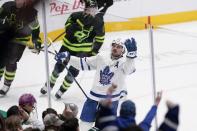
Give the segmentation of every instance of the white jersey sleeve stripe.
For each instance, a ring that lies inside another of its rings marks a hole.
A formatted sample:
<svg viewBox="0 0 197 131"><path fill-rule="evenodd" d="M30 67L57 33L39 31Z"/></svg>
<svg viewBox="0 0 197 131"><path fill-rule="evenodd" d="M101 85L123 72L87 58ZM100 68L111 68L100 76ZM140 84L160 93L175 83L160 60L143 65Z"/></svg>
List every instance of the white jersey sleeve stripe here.
<svg viewBox="0 0 197 131"><path fill-rule="evenodd" d="M109 98L109 95L105 94L98 94L92 91L90 91L90 98L94 100L99 101L103 99ZM112 101L114 101L119 100L123 93L124 95L124 93L127 94L127 91L123 90L121 91L117 94L111 95L110 97Z"/></svg>

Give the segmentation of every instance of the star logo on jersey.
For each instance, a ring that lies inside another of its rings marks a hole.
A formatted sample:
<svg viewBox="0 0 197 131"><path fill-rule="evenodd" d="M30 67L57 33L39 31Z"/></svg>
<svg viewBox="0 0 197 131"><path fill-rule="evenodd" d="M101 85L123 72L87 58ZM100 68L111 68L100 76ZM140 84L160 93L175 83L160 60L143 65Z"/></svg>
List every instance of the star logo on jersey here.
<svg viewBox="0 0 197 131"><path fill-rule="evenodd" d="M100 70L100 81L99 82L103 85L107 85L111 83L111 80L114 75L114 72L110 72L110 70L109 66L107 66L102 70Z"/></svg>

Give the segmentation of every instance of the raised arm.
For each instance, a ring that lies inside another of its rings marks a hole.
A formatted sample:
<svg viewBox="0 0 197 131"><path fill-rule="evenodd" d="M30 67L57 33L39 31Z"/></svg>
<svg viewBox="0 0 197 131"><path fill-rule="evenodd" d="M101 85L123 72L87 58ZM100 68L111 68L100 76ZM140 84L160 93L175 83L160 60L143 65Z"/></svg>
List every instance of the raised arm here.
<svg viewBox="0 0 197 131"><path fill-rule="evenodd" d="M144 128L144 131L148 131L150 129L152 121L154 118L156 114L157 110L157 108L161 100L162 96L162 92L158 92L156 97L155 100L155 104L151 107L150 111L149 111L144 119L139 125L143 130Z"/></svg>
<svg viewBox="0 0 197 131"><path fill-rule="evenodd" d="M134 60L137 56L137 44L134 38L130 38L132 39L128 39L124 42L125 48L126 46L127 53L126 58L127 56L126 61L123 66L124 73L126 74L130 74L134 72L135 72L136 68L135 70L135 62Z"/></svg>

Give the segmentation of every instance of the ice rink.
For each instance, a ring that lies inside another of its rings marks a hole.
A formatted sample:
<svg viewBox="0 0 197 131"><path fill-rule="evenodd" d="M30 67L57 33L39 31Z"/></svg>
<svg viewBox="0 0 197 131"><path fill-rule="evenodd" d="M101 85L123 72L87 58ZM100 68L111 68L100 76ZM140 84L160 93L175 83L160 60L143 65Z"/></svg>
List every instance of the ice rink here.
<svg viewBox="0 0 197 131"><path fill-rule="evenodd" d="M180 122L178 130L181 131L194 131L196 127L197 123L196 119L197 113L197 90L197 22L189 22L180 24L164 26L162 28L155 30L153 34L154 40L155 61L156 89L158 91L163 90L163 98L159 106L157 115L159 124L162 122L167 108L165 104L166 100L171 100L179 104L180 104ZM110 50L110 44L112 40L119 37L124 39L125 38L133 37L137 40L138 56L136 59L136 72L127 78L128 98L133 100L137 106L137 114L136 118L137 122L141 121L149 110L153 103L151 76L150 50L149 41L149 34L148 30L140 30L136 31L130 31L106 33L106 37L105 42L101 50L106 52ZM18 68L15 79L10 90L6 96L0 98L0 109L7 110L10 106L18 104L17 101L21 94L26 93L30 93L34 94L37 100L37 107L39 118L41 120L42 111L48 107L47 96L42 96L39 89L43 86L46 79L44 54L42 51L39 55L31 53L27 48L22 58L18 64ZM54 95L61 84L66 73L64 70L51 93L52 97L52 107L56 109L58 113L62 113L64 106L63 102L71 102L77 104L79 108L79 116L85 97L76 84L73 84L71 88L63 95L61 100L55 100ZM81 72L77 79L80 84L87 94L88 93L93 81L94 71L86 72ZM49 53L50 72L52 71L55 63L54 56ZM52 51L57 50L61 44L55 44L48 49ZM152 125L151 131L154 131L154 121ZM2 80L0 86L2 86Z"/></svg>

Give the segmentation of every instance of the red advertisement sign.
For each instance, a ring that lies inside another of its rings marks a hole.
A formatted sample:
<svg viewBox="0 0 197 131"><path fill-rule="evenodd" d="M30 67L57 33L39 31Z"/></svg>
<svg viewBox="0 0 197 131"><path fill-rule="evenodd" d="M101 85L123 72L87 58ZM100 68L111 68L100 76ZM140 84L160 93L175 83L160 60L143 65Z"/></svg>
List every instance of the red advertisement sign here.
<svg viewBox="0 0 197 131"><path fill-rule="evenodd" d="M62 1L64 0L59 1L57 0L51 0L49 4L50 6L50 15L61 15L74 12L79 11L84 9L84 5L80 3L80 0L73 0L73 2L71 3L65 1L67 0Z"/></svg>

